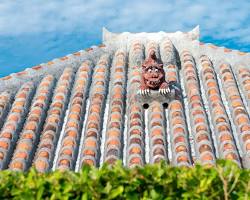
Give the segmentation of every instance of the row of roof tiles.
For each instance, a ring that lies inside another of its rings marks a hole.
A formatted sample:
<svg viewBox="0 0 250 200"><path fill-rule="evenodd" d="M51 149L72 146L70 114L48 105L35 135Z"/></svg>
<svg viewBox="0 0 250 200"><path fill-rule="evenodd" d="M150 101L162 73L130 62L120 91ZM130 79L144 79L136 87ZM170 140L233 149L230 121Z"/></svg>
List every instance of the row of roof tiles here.
<svg viewBox="0 0 250 200"><path fill-rule="evenodd" d="M250 141L249 133L250 129L250 121L245 102L249 103L249 96L250 70L243 66L237 71L238 83L229 64L220 64L218 78L211 60L206 56L202 56L196 61L188 50L177 52L170 40L166 39L159 46L152 41L145 46L145 55L154 49L163 62L167 80L182 83L188 101L183 101L184 95L170 102L167 110L159 101L152 102L146 112L141 104L136 100L136 94L140 85L141 75L141 70L140 66L144 59L144 47L139 41L133 42L128 56L125 50L118 50L113 57L106 54L101 57L95 66L89 61L84 61L76 72L71 68L65 69L56 84L54 78L49 75L43 78L37 87L30 83L26 83L19 89L13 101L12 94L6 91L0 94L0 124L2 128L0 134L0 169L26 170L33 165L39 172L45 172L52 169L76 169L77 159L80 167L85 164L101 166L101 156L105 162L111 164L122 158L127 166L143 165L147 162L154 163L164 160L178 166L190 166L196 162L207 165L214 165L218 153L219 158L229 159L248 168L250 163L249 159ZM194 138L194 158L191 152L190 135ZM227 102L222 102L221 93L225 94ZM107 118L105 118L105 106L108 106L107 112ZM177 53L179 53L181 66L179 66ZM200 63L200 71L195 64ZM149 160L145 159L148 152ZM145 147L148 139L149 146ZM100 146L104 144L104 151ZM88 100L89 105L86 109Z"/></svg>
<svg viewBox="0 0 250 200"><path fill-rule="evenodd" d="M60 133L61 131L69 98L70 93L73 80L73 70L70 68L66 68L57 83L51 103L48 112L41 134L39 143L36 151L36 155L34 161L34 167L39 171L46 171L52 167L53 163L53 159L55 156L55 151Z"/></svg>

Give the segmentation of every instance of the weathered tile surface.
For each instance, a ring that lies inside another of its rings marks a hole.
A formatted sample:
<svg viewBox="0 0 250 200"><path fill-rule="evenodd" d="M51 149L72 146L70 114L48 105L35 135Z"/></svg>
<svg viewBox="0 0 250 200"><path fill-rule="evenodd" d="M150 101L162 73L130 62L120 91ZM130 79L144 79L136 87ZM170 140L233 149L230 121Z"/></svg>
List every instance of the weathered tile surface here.
<svg viewBox="0 0 250 200"><path fill-rule="evenodd" d="M227 159L232 160L242 167L250 169L250 54L202 43L198 39L197 30L187 33L178 32L174 33L147 33L133 34L129 33L105 35L104 45L95 46L31 68L26 70L0 79L0 169L8 169L22 171L28 170L33 165L39 172L46 172L54 169L67 170L78 170L83 165L93 165L99 167L104 162L111 164L118 160L122 160L124 164L129 167L164 161L176 166L191 166L198 162L204 165L214 165L217 159ZM138 101L138 92L141 80L141 64L153 49L156 53L157 58L162 61L166 80L175 84L176 96L168 105L156 100L146 105Z"/></svg>

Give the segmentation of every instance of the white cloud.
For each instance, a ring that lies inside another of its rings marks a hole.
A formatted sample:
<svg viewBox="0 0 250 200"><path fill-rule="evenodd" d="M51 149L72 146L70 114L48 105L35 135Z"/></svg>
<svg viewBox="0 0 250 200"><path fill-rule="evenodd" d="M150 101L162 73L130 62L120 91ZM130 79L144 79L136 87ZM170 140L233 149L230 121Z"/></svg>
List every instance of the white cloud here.
<svg viewBox="0 0 250 200"><path fill-rule="evenodd" d="M199 24L201 29L202 36L209 36L215 39L234 39L241 43L250 42L250 36L249 38L250 29L248 25L250 20L249 9L250 11L250 1L246 0L238 0L237 2L232 0L212 0L208 1L196 0L180 0L176 1L168 0L147 0L141 1L129 0L125 1L119 0L62 0L55 1L47 0L38 0L34 1L26 0L2 0L0 3L0 35L13 35L48 32L71 32L77 30L94 34L101 31L101 27L105 26L115 32L124 31L140 32L143 31L174 31L178 30L186 31Z"/></svg>

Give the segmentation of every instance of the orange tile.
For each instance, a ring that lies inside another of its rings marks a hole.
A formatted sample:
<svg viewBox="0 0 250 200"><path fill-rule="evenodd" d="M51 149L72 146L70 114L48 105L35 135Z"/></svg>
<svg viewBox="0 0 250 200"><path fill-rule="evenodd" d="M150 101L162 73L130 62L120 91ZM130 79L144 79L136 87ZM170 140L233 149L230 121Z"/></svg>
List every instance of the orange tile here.
<svg viewBox="0 0 250 200"><path fill-rule="evenodd" d="M87 165L94 166L94 161L93 161L90 159L84 159L83 161L83 165Z"/></svg>
<svg viewBox="0 0 250 200"><path fill-rule="evenodd" d="M175 150L177 153L182 152L188 152L187 147L183 145L178 145L180 146L177 146Z"/></svg>
<svg viewBox="0 0 250 200"><path fill-rule="evenodd" d="M175 144L181 142L185 143L185 137L182 135L177 137L174 139L174 142Z"/></svg>
<svg viewBox="0 0 250 200"><path fill-rule="evenodd" d="M250 134L245 134L242 139L244 142L248 142L246 141L250 140Z"/></svg>
<svg viewBox="0 0 250 200"><path fill-rule="evenodd" d="M22 139L32 139L33 140L35 135L33 134L35 133L32 133L28 132L30 133L25 133L22 135Z"/></svg>
<svg viewBox="0 0 250 200"><path fill-rule="evenodd" d="M0 152L0 160L3 160L5 156L5 155L1 150Z"/></svg>
<svg viewBox="0 0 250 200"><path fill-rule="evenodd" d="M129 152L129 154L141 154L142 153L140 148L138 147L132 147Z"/></svg>
<svg viewBox="0 0 250 200"><path fill-rule="evenodd" d="M48 65L53 65L55 63L52 61L47 62Z"/></svg>
<svg viewBox="0 0 250 200"><path fill-rule="evenodd" d="M115 128L120 129L120 123L118 122L111 122L113 121L109 122L108 128ZM140 124L141 123L135 122L134 125L135 126ZM131 126L132 126L132 125L131 124Z"/></svg>
<svg viewBox="0 0 250 200"><path fill-rule="evenodd" d="M1 133L1 138L6 138L11 140L12 138L12 134L10 132L4 131L2 132Z"/></svg>
<svg viewBox="0 0 250 200"><path fill-rule="evenodd" d="M63 159L59 161L59 165L63 165L70 166L70 161L66 159Z"/></svg>
<svg viewBox="0 0 250 200"><path fill-rule="evenodd" d="M12 162L10 167L13 169L13 168L16 169L23 169L23 167L24 167L22 162L18 161L14 161L16 162Z"/></svg>
<svg viewBox="0 0 250 200"><path fill-rule="evenodd" d="M25 126L26 131L27 130L36 131L37 127L37 124L33 122L28 122Z"/></svg>
<svg viewBox="0 0 250 200"><path fill-rule="evenodd" d="M38 157L49 158L49 153L46 151L42 151L44 150L40 151L39 150Z"/></svg>
<svg viewBox="0 0 250 200"><path fill-rule="evenodd" d="M64 138L63 143L62 147L63 145L63 147L67 146L72 147L76 145L75 141L71 139L67 138Z"/></svg>
<svg viewBox="0 0 250 200"><path fill-rule="evenodd" d="M183 120L184 119L176 118L177 119L173 118L172 117L171 122L173 125L179 124L183 124L184 123Z"/></svg>
<svg viewBox="0 0 250 200"><path fill-rule="evenodd" d="M94 151L89 149L87 149L83 151L83 154L86 155L95 157L95 155L96 155Z"/></svg>
<svg viewBox="0 0 250 200"><path fill-rule="evenodd" d="M88 48L84 50L88 52L93 50L93 48Z"/></svg>
<svg viewBox="0 0 250 200"><path fill-rule="evenodd" d="M28 159L27 158L28 156L26 152L18 152L13 156L16 158Z"/></svg>
<svg viewBox="0 0 250 200"><path fill-rule="evenodd" d="M203 161L206 161L213 160L213 156L211 154L207 153L205 155L204 153L201 157L202 162Z"/></svg>
<svg viewBox="0 0 250 200"><path fill-rule="evenodd" d="M240 129L241 132L248 131L250 131L250 124L244 124L246 125L242 125Z"/></svg>
<svg viewBox="0 0 250 200"><path fill-rule="evenodd" d="M247 152L248 151L250 150L250 143L247 143L246 148Z"/></svg>
<svg viewBox="0 0 250 200"><path fill-rule="evenodd" d="M197 142L198 143L205 140L209 140L209 138L207 134L199 134L199 135L196 140Z"/></svg>
<svg viewBox="0 0 250 200"><path fill-rule="evenodd" d="M233 144L227 143L223 145L223 149L224 151L231 150L235 150L235 148Z"/></svg>
<svg viewBox="0 0 250 200"><path fill-rule="evenodd" d="M245 123L249 123L249 118L248 120L247 116L243 115L241 116L239 116L236 121L238 125Z"/></svg>
<svg viewBox="0 0 250 200"><path fill-rule="evenodd" d="M42 160L37 160L34 164L36 169L46 169L48 166L46 162Z"/></svg>
<svg viewBox="0 0 250 200"><path fill-rule="evenodd" d="M86 147L91 147L96 148L97 146L96 141L92 139L87 139L85 142Z"/></svg>
<svg viewBox="0 0 250 200"><path fill-rule="evenodd" d="M111 145L118 146L120 145L120 143L118 139L112 139L113 140L109 140L107 143L107 146Z"/></svg>
<svg viewBox="0 0 250 200"><path fill-rule="evenodd" d="M16 107L12 108L11 112L12 111L14 113L22 113L23 111L23 109L21 108L14 108Z"/></svg>
<svg viewBox="0 0 250 200"><path fill-rule="evenodd" d="M32 67L33 70L38 70L42 69L42 66L38 66L40 65Z"/></svg>
<svg viewBox="0 0 250 200"><path fill-rule="evenodd" d="M188 158L186 157L188 156L178 156L177 159L178 164L180 162L189 162Z"/></svg>
<svg viewBox="0 0 250 200"><path fill-rule="evenodd" d="M13 131L17 129L16 128L17 124L15 123L7 123L6 125L5 123L4 129L9 129Z"/></svg>
<svg viewBox="0 0 250 200"><path fill-rule="evenodd" d="M12 78L12 76L7 76L2 78L0 79L5 81L6 80L8 80Z"/></svg>
<svg viewBox="0 0 250 200"><path fill-rule="evenodd" d="M231 104L233 108L240 107L242 107L243 106L241 101L232 101Z"/></svg>
<svg viewBox="0 0 250 200"><path fill-rule="evenodd" d="M73 127L77 129L78 129L79 125L76 121L68 121L67 123L67 127Z"/></svg>
<svg viewBox="0 0 250 200"><path fill-rule="evenodd" d="M76 52L74 53L73 54L73 55L78 56L82 55L81 54L80 52Z"/></svg>
<svg viewBox="0 0 250 200"><path fill-rule="evenodd" d="M29 74L26 72L28 71L24 71L16 73L17 76L21 76Z"/></svg>
<svg viewBox="0 0 250 200"><path fill-rule="evenodd" d="M135 157L130 160L130 164L141 164L141 161L139 157Z"/></svg>
<svg viewBox="0 0 250 200"><path fill-rule="evenodd" d="M63 61L68 59L68 57L66 55L65 57L62 57L59 59Z"/></svg>
<svg viewBox="0 0 250 200"><path fill-rule="evenodd" d="M73 154L73 153L72 149L66 148L68 149L63 149L61 153L61 155L67 155L72 156Z"/></svg>
<svg viewBox="0 0 250 200"><path fill-rule="evenodd" d="M7 142L3 141L0 141L0 147L4 149L8 149L9 146Z"/></svg>
<svg viewBox="0 0 250 200"><path fill-rule="evenodd" d="M122 111L123 110L119 107L114 107L114 105L111 109L112 114L113 112L117 112L121 113Z"/></svg>
<svg viewBox="0 0 250 200"><path fill-rule="evenodd" d="M225 159L232 160L238 160L238 158L236 154L232 153L229 153L225 155Z"/></svg>
<svg viewBox="0 0 250 200"><path fill-rule="evenodd" d="M20 141L18 144L17 148L24 150L28 150L28 152L31 148L31 146L25 142L24 141Z"/></svg>
<svg viewBox="0 0 250 200"><path fill-rule="evenodd" d="M8 120L11 121L18 122L19 118L19 116L14 114L10 114L8 117Z"/></svg>
<svg viewBox="0 0 250 200"><path fill-rule="evenodd" d="M206 125L204 124L200 125L199 124L196 128L196 132L203 131L208 131Z"/></svg>
<svg viewBox="0 0 250 200"><path fill-rule="evenodd" d="M159 144L164 145L164 141L160 138L156 139L153 140L153 145Z"/></svg>
<svg viewBox="0 0 250 200"><path fill-rule="evenodd" d="M132 135L141 135L142 134L141 130L137 129L134 129L130 131L129 134ZM153 133L155 131L154 129Z"/></svg>

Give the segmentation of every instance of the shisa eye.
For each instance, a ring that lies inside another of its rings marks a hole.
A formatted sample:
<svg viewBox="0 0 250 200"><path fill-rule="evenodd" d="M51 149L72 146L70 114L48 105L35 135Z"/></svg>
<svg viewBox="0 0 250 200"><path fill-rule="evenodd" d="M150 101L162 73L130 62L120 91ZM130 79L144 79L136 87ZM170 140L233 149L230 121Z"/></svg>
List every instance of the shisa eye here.
<svg viewBox="0 0 250 200"><path fill-rule="evenodd" d="M155 68L155 72L158 72L160 70L156 69Z"/></svg>
<svg viewBox="0 0 250 200"><path fill-rule="evenodd" d="M147 71L151 73L152 71L152 69L150 69Z"/></svg>

